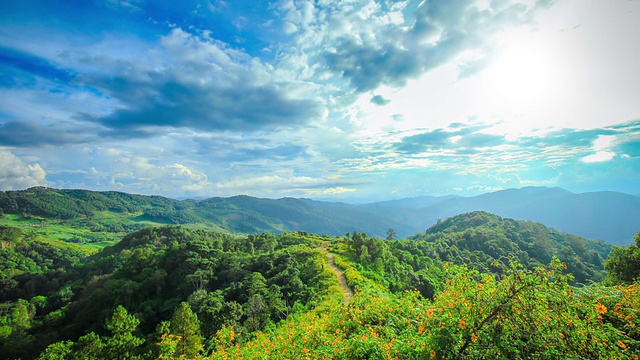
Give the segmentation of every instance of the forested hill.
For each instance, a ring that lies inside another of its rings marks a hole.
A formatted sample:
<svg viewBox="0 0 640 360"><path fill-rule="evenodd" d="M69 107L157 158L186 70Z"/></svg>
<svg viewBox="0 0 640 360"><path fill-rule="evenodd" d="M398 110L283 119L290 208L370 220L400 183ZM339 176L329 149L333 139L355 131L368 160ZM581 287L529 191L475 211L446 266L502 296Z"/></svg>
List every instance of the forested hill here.
<svg viewBox="0 0 640 360"><path fill-rule="evenodd" d="M77 251L52 251L61 247L42 246L49 240L2 227L0 254L3 267L0 296L0 354L8 358L70 359L159 358L279 358L388 358L430 358L434 354L448 358L495 358L498 354L571 358L567 353L605 358L621 354L621 347L637 346L637 334L624 335L617 330L640 324L640 319L628 318L640 304L624 305L627 298L592 282L603 280L602 258L607 251L607 244L557 232L540 224L506 219L484 212L473 212L444 220L423 233L404 240L373 238L357 231L336 238L293 231L279 234L239 235L175 226L149 227L125 236L121 241L85 258ZM344 273L348 285L355 293L348 306L343 303L343 292L328 265L328 250ZM604 320L601 315L607 306L617 310ZM557 341L560 332L566 335L568 342ZM633 293L629 299L638 302L640 298ZM37 266L24 266L34 259Z"/></svg>
<svg viewBox="0 0 640 360"><path fill-rule="evenodd" d="M64 190L38 187L25 190L0 192L0 214L14 214L37 220L61 220L66 225L79 228L86 228L96 232L129 232L140 229L150 224L161 225L194 224L215 230L223 230L233 233L258 233L265 232L280 233L288 231L304 231L335 236L351 231L365 232L377 236L384 236L389 228L393 228L400 233L406 234L415 233L412 228L384 216L361 210L352 205L320 202L304 199L283 198L275 200L258 198L247 196L236 196L228 198L213 198L205 200L176 200L158 196L144 196L111 191L99 192L84 190Z"/></svg>
<svg viewBox="0 0 640 360"><path fill-rule="evenodd" d="M573 273L577 282L596 281L602 280L604 259L608 256L611 245L601 240L586 239L576 235L558 232L539 223L505 218L481 211L458 215L438 222L423 233L417 234L407 239L411 241L422 241L432 244L434 249L446 260L462 264L470 264L490 270L495 260L514 259L531 268L549 263L555 255L567 264L569 271Z"/></svg>

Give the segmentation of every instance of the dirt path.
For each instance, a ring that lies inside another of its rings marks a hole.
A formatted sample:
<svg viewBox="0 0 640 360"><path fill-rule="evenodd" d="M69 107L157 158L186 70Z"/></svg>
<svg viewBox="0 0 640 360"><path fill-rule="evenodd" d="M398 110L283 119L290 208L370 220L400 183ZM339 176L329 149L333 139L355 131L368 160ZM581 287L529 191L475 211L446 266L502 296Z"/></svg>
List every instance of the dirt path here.
<svg viewBox="0 0 640 360"><path fill-rule="evenodd" d="M328 264L331 269L337 276L344 295L344 304L348 304L353 294L352 290L349 287L347 283L346 278L342 270L335 265L334 256L332 253L328 252L326 247L324 245L321 250L327 251Z"/></svg>

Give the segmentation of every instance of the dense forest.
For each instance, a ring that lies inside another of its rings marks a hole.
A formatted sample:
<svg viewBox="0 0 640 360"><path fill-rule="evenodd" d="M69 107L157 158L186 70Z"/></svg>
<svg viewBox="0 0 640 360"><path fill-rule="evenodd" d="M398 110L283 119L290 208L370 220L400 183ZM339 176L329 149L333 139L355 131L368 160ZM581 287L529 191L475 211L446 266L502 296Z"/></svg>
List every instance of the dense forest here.
<svg viewBox="0 0 640 360"><path fill-rule="evenodd" d="M640 264L640 233L634 245L624 248L559 232L537 223L507 219L484 212L472 212L449 218L408 239L395 239L395 230L388 229L386 239L355 231L339 236L314 235L303 231L245 235L181 226L147 226L98 251L70 242L44 236L35 228L4 226L0 227L0 353L5 358L39 359L256 358L414 359L435 358L630 358L640 354L637 281ZM337 275L330 266L334 262L341 271L354 297L346 298Z"/></svg>
<svg viewBox="0 0 640 360"><path fill-rule="evenodd" d="M114 243L127 234L150 225L182 225L194 228L204 228L225 232L249 234L268 232L276 234L293 231L299 231L336 236L352 231L368 232L382 237L390 226L404 233L416 233L406 226L375 213L360 210L352 205L316 202L306 199L283 198L275 200L241 196L226 198L212 198L204 200L178 200L157 196L145 196L112 191L100 192L96 191L34 187L26 190L0 192L0 225L35 227L42 234L50 234L78 243L95 243L99 247Z"/></svg>

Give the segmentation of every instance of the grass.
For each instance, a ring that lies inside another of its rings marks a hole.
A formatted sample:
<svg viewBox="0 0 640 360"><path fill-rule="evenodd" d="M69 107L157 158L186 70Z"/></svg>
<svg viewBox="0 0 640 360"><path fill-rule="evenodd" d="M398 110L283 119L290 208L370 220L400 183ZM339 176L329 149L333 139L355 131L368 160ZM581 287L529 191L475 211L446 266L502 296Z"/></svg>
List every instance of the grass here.
<svg viewBox="0 0 640 360"><path fill-rule="evenodd" d="M85 248L93 250L98 250L108 245L112 245L121 239L125 234L121 232L120 233L108 232L93 232L87 228L83 227L79 227L67 224L63 221L57 220L47 220L35 217L25 217L20 214L4 214L0 221L0 226L8 226L20 228L25 233L35 234L43 238L53 239L76 244Z"/></svg>
<svg viewBox="0 0 640 360"><path fill-rule="evenodd" d="M103 226L108 228L122 226L129 227L133 225L144 226L162 226L168 224L151 220L144 216L142 212L136 213L119 213L108 211L95 212L91 218L79 218L66 221L62 220L48 219L32 216L25 217L21 214L3 214L0 218L0 226L8 226L20 228L24 233L35 234L41 237L78 245L95 252L107 246L113 245L119 241L131 231L92 231L91 228ZM204 222L182 225L191 228L206 229L224 231L220 226L214 223Z"/></svg>

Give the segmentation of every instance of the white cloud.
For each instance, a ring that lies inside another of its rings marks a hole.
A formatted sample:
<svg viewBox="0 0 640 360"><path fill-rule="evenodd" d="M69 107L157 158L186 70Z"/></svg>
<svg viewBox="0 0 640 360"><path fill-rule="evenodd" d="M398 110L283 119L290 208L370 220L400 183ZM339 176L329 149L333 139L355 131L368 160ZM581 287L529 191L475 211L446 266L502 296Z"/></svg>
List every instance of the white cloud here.
<svg viewBox="0 0 640 360"><path fill-rule="evenodd" d="M326 196L356 192L357 190L348 186L350 181L332 177L313 177L296 175L292 171L282 170L274 174L252 177L239 177L233 178L217 183L213 186L217 192L221 192L225 195L245 194L249 195L274 197L289 196L303 197L308 196Z"/></svg>
<svg viewBox="0 0 640 360"><path fill-rule="evenodd" d="M600 135L593 141L593 149L594 153L590 155L586 156L581 159L582 162L589 163L604 162L609 161L615 158L616 153L610 150L616 140L616 136L604 135Z"/></svg>
<svg viewBox="0 0 640 360"><path fill-rule="evenodd" d="M46 172L38 163L26 164L23 161L10 151L0 149L0 190L7 190L22 189L35 186L44 186L48 184L46 178Z"/></svg>
<svg viewBox="0 0 640 360"><path fill-rule="evenodd" d="M615 156L616 155L613 151L599 151L593 154L584 157L580 160L586 163L589 163L604 162L612 160Z"/></svg>

